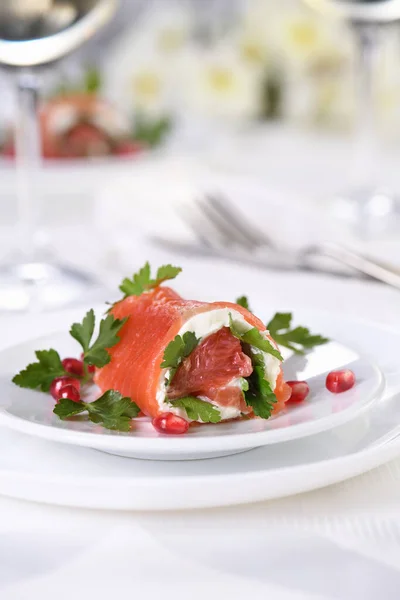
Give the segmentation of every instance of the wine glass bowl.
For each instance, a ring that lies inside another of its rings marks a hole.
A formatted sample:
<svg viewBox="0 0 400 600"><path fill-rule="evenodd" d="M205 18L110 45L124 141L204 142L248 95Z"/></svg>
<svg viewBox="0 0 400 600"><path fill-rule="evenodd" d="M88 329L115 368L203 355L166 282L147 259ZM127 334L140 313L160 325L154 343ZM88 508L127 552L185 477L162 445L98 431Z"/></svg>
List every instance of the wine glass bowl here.
<svg viewBox="0 0 400 600"><path fill-rule="evenodd" d="M400 20L400 0L305 0L306 3L313 8L330 16L363 23L381 23L379 24L391 23Z"/></svg>
<svg viewBox="0 0 400 600"><path fill-rule="evenodd" d="M96 33L113 15L116 5L116 0L7 0L0 3L0 64L17 67L30 67L44 64L55 61L72 52Z"/></svg>
<svg viewBox="0 0 400 600"><path fill-rule="evenodd" d="M41 164L41 144L38 114L39 74L37 67L51 63L71 53L95 34L111 18L118 0L0 0L0 65L11 68L15 72L16 86L16 128L15 143L16 193L18 212L18 224L17 241L19 250L14 258L8 262L0 264L0 310L16 310L53 308L71 303L86 296L98 286L90 274L63 264L54 259L44 258L35 243L37 224L37 199L35 195L36 183Z"/></svg>

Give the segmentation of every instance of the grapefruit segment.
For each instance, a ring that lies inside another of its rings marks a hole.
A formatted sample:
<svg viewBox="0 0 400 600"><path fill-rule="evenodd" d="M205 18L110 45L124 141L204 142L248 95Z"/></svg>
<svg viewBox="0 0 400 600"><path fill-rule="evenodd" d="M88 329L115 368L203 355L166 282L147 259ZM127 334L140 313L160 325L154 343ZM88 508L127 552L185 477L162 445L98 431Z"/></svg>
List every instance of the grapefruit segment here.
<svg viewBox="0 0 400 600"><path fill-rule="evenodd" d="M167 392L168 399L175 399L189 395L205 397L216 402L222 406L236 406L243 412L247 410L241 389L232 384L240 377L248 377L252 372L251 359L243 352L240 341L231 334L229 328L224 327L207 337L200 343L188 357L183 360L176 373Z"/></svg>

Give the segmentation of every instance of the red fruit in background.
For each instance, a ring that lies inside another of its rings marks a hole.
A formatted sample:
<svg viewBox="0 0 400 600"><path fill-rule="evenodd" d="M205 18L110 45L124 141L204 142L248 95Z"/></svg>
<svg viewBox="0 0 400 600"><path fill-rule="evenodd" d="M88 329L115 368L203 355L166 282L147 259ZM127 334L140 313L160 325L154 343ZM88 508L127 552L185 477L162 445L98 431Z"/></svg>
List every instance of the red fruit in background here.
<svg viewBox="0 0 400 600"><path fill-rule="evenodd" d="M287 385L291 387L292 391L290 398L287 400L287 404L295 404L303 402L308 395L310 390L307 382L303 381L286 381Z"/></svg>
<svg viewBox="0 0 400 600"><path fill-rule="evenodd" d="M80 389L80 381L74 378L67 376L62 376L54 379L50 387L50 393L55 400L57 400L59 392L61 388L68 385L72 385L78 392Z"/></svg>
<svg viewBox="0 0 400 600"><path fill-rule="evenodd" d="M78 402L80 401L80 394L78 390L72 385L66 385L62 387L61 387L59 391L58 392L58 396L57 401L61 400L62 399L70 399L71 401Z"/></svg>
<svg viewBox="0 0 400 600"><path fill-rule="evenodd" d="M110 142L107 135L102 131L91 124L87 123L79 123L65 134L62 144L60 142L60 155L75 158L91 156L108 156L111 152Z"/></svg>
<svg viewBox="0 0 400 600"><path fill-rule="evenodd" d="M139 142L132 141L128 140L124 140L116 144L114 148L113 154L119 156L132 155L136 155L144 150L144 145Z"/></svg>
<svg viewBox="0 0 400 600"><path fill-rule="evenodd" d="M350 389L354 386L356 379L354 373L348 369L343 370L333 371L327 375L326 382L326 387L330 392L335 393L341 393L346 391Z"/></svg>
<svg viewBox="0 0 400 600"><path fill-rule="evenodd" d="M158 432L168 434L183 434L187 432L189 428L189 422L182 418L173 414L167 412L155 417L152 421L153 426Z"/></svg>
<svg viewBox="0 0 400 600"><path fill-rule="evenodd" d="M66 358L62 360L62 365L66 372L77 376L80 377L83 375L84 371L84 366L82 361L74 358Z"/></svg>
<svg viewBox="0 0 400 600"><path fill-rule="evenodd" d="M2 153L4 157L11 158L15 158L15 148L14 141L12 137L8 137L8 138L2 149Z"/></svg>

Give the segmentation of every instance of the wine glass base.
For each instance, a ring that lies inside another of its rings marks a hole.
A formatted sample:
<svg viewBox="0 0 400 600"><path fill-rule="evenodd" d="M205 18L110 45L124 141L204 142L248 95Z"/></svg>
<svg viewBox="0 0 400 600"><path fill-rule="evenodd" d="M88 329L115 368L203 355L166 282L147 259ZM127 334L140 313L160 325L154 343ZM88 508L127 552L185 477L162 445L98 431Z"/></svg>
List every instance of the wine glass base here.
<svg viewBox="0 0 400 600"><path fill-rule="evenodd" d="M337 195L333 203L333 213L335 217L348 223L358 236L365 239L375 238L387 235L391 233L399 233L400 221L400 198L391 192L382 188L359 188Z"/></svg>
<svg viewBox="0 0 400 600"><path fill-rule="evenodd" d="M48 263L40 261L25 262L21 261L0 265L0 311L50 310L88 301L91 296L100 291L101 287L97 281L87 274L71 267L56 263Z"/></svg>

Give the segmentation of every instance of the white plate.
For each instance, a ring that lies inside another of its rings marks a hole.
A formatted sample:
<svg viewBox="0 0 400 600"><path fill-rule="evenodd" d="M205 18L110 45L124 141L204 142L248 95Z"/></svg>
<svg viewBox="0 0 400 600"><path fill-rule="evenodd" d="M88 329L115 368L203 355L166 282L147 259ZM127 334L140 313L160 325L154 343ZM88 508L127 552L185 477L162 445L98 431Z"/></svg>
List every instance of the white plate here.
<svg viewBox="0 0 400 600"><path fill-rule="evenodd" d="M161 435L156 432L147 418L138 419L131 433L112 432L92 423L84 418L63 421L53 414L54 401L49 395L19 388L10 382L13 374L33 360L35 349L57 348L62 356L77 355L77 344L68 334L63 333L30 341L0 353L0 396L5 399L0 414L0 423L15 430L49 440L87 447L126 457L167 460L178 460L220 457L263 446L296 439L331 429L350 420L366 409L381 396L384 388L384 379L378 367L360 353L337 341L317 348L306 357L291 356L285 363L285 374L287 379L306 379L309 383L311 391L309 398L300 405L290 407L283 413L269 420L255 419L194 427L184 436ZM348 330L348 323L344 324L339 316L313 313L295 316L299 322L307 323L316 331L340 340ZM356 373L357 385L343 394L331 394L325 387L325 376L331 369L350 368Z"/></svg>
<svg viewBox="0 0 400 600"><path fill-rule="evenodd" d="M70 506L112 509L141 509L153 510L210 507L265 500L311 490L355 476L386 462L400 453L400 372L396 350L400 342L400 333L349 319L342 319L343 324L367 353L376 353L388 383L384 397L352 421L323 433L301 439L261 448L230 457L182 462L143 461L112 456L89 449L70 446L32 437L3 428L0 437L0 494L31 500Z"/></svg>

